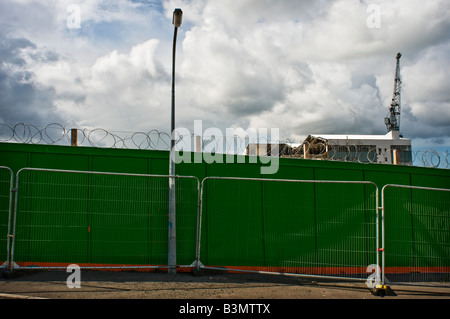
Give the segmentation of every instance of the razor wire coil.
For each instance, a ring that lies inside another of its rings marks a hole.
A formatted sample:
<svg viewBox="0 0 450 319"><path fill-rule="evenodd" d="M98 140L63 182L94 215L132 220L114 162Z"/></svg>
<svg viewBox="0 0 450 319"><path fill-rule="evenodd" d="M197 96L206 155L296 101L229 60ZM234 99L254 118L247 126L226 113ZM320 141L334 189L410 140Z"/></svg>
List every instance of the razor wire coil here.
<svg viewBox="0 0 450 319"><path fill-rule="evenodd" d="M0 124L0 142L29 144L64 145L70 145L74 129L77 134L77 146L85 146L101 148L108 148L154 150L170 150L171 140L170 134L153 129L147 132L135 132L111 131L101 128L87 129L67 128L58 123L52 123L42 127L24 123L10 124ZM277 150L266 137L255 140L238 136L227 137L221 136L203 136L201 142L201 152L222 153L240 155L251 155L268 156L279 155L280 157L305 158L305 153L309 153L309 158L323 160L368 163L377 163L377 156L384 156L384 154L377 154L376 148L369 148L361 144L337 145L322 143L311 144L305 141L297 147L292 147L296 142L290 139L277 143ZM429 150L411 151L411 159L401 164L418 166L450 169L449 152L439 152L430 148ZM190 150L191 146L195 144L195 134L185 135L175 134L175 143L179 149ZM249 146L253 144L268 145L267 149L258 149L258 154L249 154ZM279 153L274 155L274 151Z"/></svg>

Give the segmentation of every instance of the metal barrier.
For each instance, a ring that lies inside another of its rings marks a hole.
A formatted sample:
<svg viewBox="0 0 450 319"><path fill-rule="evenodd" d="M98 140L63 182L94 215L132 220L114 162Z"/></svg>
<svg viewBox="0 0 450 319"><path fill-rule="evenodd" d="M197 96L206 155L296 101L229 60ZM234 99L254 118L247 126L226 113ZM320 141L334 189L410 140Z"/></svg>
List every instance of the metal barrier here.
<svg viewBox="0 0 450 319"><path fill-rule="evenodd" d="M410 186L389 184L382 187L382 258L383 270L382 277L383 283L411 284L415 285L428 284L450 286L450 189Z"/></svg>
<svg viewBox="0 0 450 319"><path fill-rule="evenodd" d="M200 182L195 176L176 176L177 238L177 263L179 268L200 268L297 276L354 280L368 280L375 277L377 283L426 284L449 286L450 278L450 189L389 184L382 187L380 207L378 185L367 181L334 181L275 179L230 177L206 177ZM168 268L168 216L169 175L135 174L28 168L21 169L16 175L14 188L14 175L11 169L0 166L0 237L1 268L18 269L66 269L69 264L78 264L80 268L129 269Z"/></svg>
<svg viewBox="0 0 450 319"><path fill-rule="evenodd" d="M70 264L76 264L83 268L95 269L100 268L112 269L141 268L167 268L168 238L168 225L167 221L168 209L169 179L174 176L45 169L23 168L16 174L16 189L11 256L13 267L24 269L38 267L49 269L64 269ZM179 238L177 260L179 267L190 267L195 253L195 231L197 227L199 190L200 182L195 176L176 176L177 212L177 231Z"/></svg>
<svg viewBox="0 0 450 319"><path fill-rule="evenodd" d="M201 184L199 227L197 241L196 264L197 269L204 268L237 271L352 280L368 280L368 272L375 270L380 279L378 236L378 189L375 183L363 181L326 181L225 177L206 177Z"/></svg>
<svg viewBox="0 0 450 319"><path fill-rule="evenodd" d="M9 262L10 250L10 223L12 207L13 178L13 174L12 170L8 167L0 166L0 268L8 268Z"/></svg>

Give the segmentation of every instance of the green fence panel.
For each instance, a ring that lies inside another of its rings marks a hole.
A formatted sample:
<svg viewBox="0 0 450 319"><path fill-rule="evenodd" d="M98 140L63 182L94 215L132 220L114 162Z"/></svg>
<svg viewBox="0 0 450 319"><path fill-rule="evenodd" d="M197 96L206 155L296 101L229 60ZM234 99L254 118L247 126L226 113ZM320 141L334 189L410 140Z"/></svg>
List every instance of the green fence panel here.
<svg viewBox="0 0 450 319"><path fill-rule="evenodd" d="M207 242L208 251L201 251L200 261L209 267L217 266L243 268L252 270L279 271L315 275L357 275L366 277L366 267L377 263L376 186L372 185L370 202L366 202L366 191L364 182L307 181L271 179L220 177L208 177L203 181L202 208L202 225L208 229L209 234L207 240L202 240L202 246Z"/></svg>
<svg viewBox="0 0 450 319"><path fill-rule="evenodd" d="M50 263L54 264L65 263L88 263L88 240L89 236L88 221L88 203L85 199L89 196L89 189L84 186L89 185L89 176L79 175L67 175L60 173L52 173L45 171L31 171L23 170L17 176L19 183L17 196L14 247L14 261L29 265L35 263Z"/></svg>
<svg viewBox="0 0 450 319"><path fill-rule="evenodd" d="M442 189L407 186L387 185L383 192L384 199L385 231L385 271L390 281L431 281L442 280L447 281L450 274L450 189ZM399 279L401 275L404 275L403 279Z"/></svg>
<svg viewBox="0 0 450 319"><path fill-rule="evenodd" d="M317 241L316 232L315 209L315 186L311 183L303 183L267 181L262 182L263 202L262 213L264 217L265 259L264 266L286 269L309 267L317 259L316 250ZM314 180L314 167L280 165L278 171L274 174L260 177L271 179L304 180Z"/></svg>
<svg viewBox="0 0 450 319"><path fill-rule="evenodd" d="M36 265L62 267L71 263L96 265L100 267L104 265L167 265L168 230L167 226L169 185L167 176L146 175L136 174L24 169L18 175L17 219L15 228L14 261L25 266ZM197 210L198 206L198 180L194 178L181 178L177 179L177 211L180 236L179 251L180 261L191 264L195 255Z"/></svg>
<svg viewBox="0 0 450 319"><path fill-rule="evenodd" d="M83 199L89 202L89 236L90 262L96 264L148 264L149 250L148 246L150 190L148 186L147 178L143 177L114 175L104 174L106 175L91 175L89 199Z"/></svg>
<svg viewBox="0 0 450 319"><path fill-rule="evenodd" d="M0 166L0 267L7 267L7 264L4 263L9 260L8 256L9 252L9 242L8 237L10 229L10 219L11 197L11 191L13 180L13 173L9 167Z"/></svg>
<svg viewBox="0 0 450 319"><path fill-rule="evenodd" d="M264 258L264 263L260 266L273 267L281 267L286 269L309 267L315 263L316 257L316 244L317 246L315 211L315 195L314 184L308 183L283 182L273 181L265 181L261 182L263 190L262 207L262 214L264 218L264 233L263 231L265 253Z"/></svg>
<svg viewBox="0 0 450 319"><path fill-rule="evenodd" d="M208 180L206 189L203 190L208 197L206 204L206 208L203 212L204 220L202 224L202 232L206 241L207 249L206 254L201 254L205 256L205 262L211 265L226 265L227 261L230 265L251 266L255 266L259 264L263 252L261 202L261 187L259 182L245 183L235 183L231 180L218 181L214 180ZM245 253L245 259L241 256ZM203 232L204 228L208 231Z"/></svg>
<svg viewBox="0 0 450 319"><path fill-rule="evenodd" d="M203 207L202 236L201 254L205 256L205 262L210 264L223 265L224 258L232 261L232 265L252 266L263 252L263 243L260 234L262 229L261 206L261 186L259 182L251 182L244 185L237 184L232 180L223 180L219 182L212 180L206 184L203 193L208 196L208 200ZM239 176L252 177L259 176L259 165L240 164L212 163L207 166L207 175L230 176ZM248 252L248 257L244 260L240 257L239 250L243 246ZM226 247L222 244L226 242Z"/></svg>

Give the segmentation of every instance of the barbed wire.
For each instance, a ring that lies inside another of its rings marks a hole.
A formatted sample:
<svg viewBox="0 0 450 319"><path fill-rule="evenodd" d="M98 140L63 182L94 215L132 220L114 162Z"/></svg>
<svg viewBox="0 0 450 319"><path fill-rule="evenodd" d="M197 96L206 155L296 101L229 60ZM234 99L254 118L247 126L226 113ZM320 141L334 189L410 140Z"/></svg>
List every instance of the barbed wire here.
<svg viewBox="0 0 450 319"><path fill-rule="evenodd" d="M170 135L166 133L156 130L152 130L148 132L116 132L110 131L100 128L90 129L66 128L62 125L57 123L52 123L42 128L30 124L20 123L14 125L4 124L0 124L0 142L14 142L28 144L67 145L71 145L73 130L77 131L77 146L88 146L106 148L118 148L166 150L170 149Z"/></svg>
<svg viewBox="0 0 450 319"><path fill-rule="evenodd" d="M292 158L304 158L322 160L368 163L379 163L381 158L391 157L390 150L381 153L374 147L361 144L339 145L319 139L297 143L289 138L282 142L273 143L267 138L261 137L255 138L236 136L204 136L200 138L192 134L181 135L177 133L175 138L176 150L195 151L241 155L276 156ZM20 123L12 125L0 123L0 142L7 142L28 144L71 145L74 132L76 132L77 146L85 146L103 148L110 148L156 150L170 150L171 138L170 134L153 129L147 132L110 131L100 128L91 129L67 128L58 123L51 123L44 127L38 127L32 124ZM400 152L400 164L450 169L450 160L448 152L441 152L431 149L422 151L414 151L407 149Z"/></svg>

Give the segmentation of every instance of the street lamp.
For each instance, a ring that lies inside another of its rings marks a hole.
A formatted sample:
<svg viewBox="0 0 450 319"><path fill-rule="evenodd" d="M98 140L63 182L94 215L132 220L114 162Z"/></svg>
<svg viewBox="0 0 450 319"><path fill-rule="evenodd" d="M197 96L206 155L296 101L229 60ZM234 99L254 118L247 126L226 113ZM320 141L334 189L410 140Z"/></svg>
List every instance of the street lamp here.
<svg viewBox="0 0 450 319"><path fill-rule="evenodd" d="M182 9L175 9L173 13L173 18L172 22L174 26L173 50L172 59L172 88L171 111L171 146L170 151L169 174L169 222L168 226L169 230L168 247L168 274L176 274L176 209L175 202L176 204L175 191L175 115L175 66L176 44L178 26L180 28L182 21Z"/></svg>

